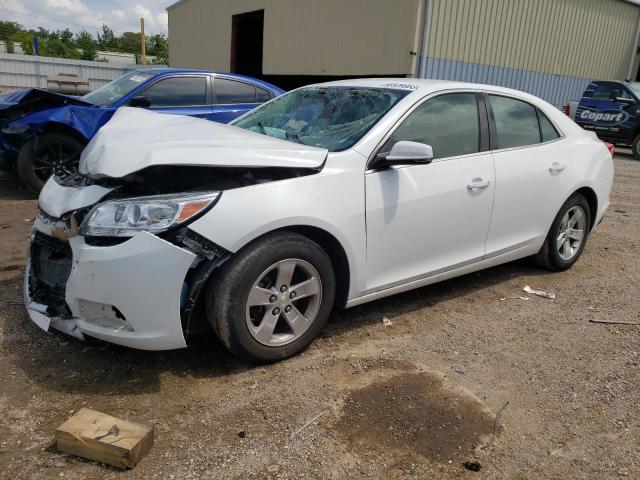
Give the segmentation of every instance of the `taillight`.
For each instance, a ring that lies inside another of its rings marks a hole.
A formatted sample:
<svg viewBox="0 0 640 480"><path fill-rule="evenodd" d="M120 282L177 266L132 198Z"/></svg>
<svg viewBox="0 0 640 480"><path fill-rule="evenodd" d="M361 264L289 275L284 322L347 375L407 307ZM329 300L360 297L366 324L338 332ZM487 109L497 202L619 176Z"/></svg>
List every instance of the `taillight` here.
<svg viewBox="0 0 640 480"><path fill-rule="evenodd" d="M607 142L603 142L609 151L612 157L614 156L615 150L615 146L611 143Z"/></svg>
<svg viewBox="0 0 640 480"><path fill-rule="evenodd" d="M562 111L565 115L570 116L570 106L569 104L565 104L562 108Z"/></svg>

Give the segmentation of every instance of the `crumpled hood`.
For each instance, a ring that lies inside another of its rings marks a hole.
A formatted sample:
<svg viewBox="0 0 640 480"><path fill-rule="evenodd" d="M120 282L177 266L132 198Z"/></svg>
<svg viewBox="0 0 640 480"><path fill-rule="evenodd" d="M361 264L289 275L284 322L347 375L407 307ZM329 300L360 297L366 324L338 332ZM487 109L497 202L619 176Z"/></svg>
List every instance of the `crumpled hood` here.
<svg viewBox="0 0 640 480"><path fill-rule="evenodd" d="M247 168L275 167L317 169L321 168L328 154L327 150L277 139L231 126L191 117L156 113L136 108L121 107L109 122L101 128L83 152L80 164L80 172L95 177L108 177L119 178L151 166L172 165Z"/></svg>
<svg viewBox="0 0 640 480"><path fill-rule="evenodd" d="M31 111L37 109L57 107L67 105L77 105L91 107L96 107L96 106L77 97L60 94L34 88L27 88L9 92L0 96L0 111L11 110L19 106L22 110Z"/></svg>

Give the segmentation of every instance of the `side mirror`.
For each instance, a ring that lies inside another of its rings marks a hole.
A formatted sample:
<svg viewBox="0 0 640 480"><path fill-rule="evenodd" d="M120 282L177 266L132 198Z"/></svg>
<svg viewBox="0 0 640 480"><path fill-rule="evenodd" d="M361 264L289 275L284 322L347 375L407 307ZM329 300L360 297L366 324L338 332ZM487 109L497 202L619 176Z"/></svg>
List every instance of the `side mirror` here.
<svg viewBox="0 0 640 480"><path fill-rule="evenodd" d="M620 90L616 89L610 91L609 98L610 101L616 101L620 94Z"/></svg>
<svg viewBox="0 0 640 480"><path fill-rule="evenodd" d="M145 96L136 96L131 99L128 103L128 105L132 107L145 108L149 108L151 105L151 101L149 97Z"/></svg>
<svg viewBox="0 0 640 480"><path fill-rule="evenodd" d="M395 143L387 156L383 158L384 163L388 165L429 164L433 159L433 150L431 146L422 143L410 141L400 141Z"/></svg>

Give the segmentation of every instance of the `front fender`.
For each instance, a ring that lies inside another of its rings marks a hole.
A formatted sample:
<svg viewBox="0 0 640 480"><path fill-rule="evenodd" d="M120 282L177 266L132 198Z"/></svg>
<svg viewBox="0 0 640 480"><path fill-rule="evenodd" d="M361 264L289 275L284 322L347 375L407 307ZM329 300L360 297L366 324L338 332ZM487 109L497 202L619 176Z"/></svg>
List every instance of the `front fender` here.
<svg viewBox="0 0 640 480"><path fill-rule="evenodd" d="M364 186L362 170L355 168L350 171L339 171L325 168L321 173L224 191L217 203L209 212L189 226L190 229L229 251L235 253L250 242L267 233L284 228L305 226L318 228L333 236L341 245L346 255L350 273L350 298L364 287L364 266L366 262L364 203Z"/></svg>

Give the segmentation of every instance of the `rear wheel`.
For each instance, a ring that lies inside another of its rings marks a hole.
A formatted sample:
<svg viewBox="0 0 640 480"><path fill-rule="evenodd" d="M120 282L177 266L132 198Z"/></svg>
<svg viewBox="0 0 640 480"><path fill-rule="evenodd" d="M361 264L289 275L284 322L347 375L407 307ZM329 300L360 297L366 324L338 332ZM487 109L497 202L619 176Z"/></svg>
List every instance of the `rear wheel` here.
<svg viewBox="0 0 640 480"><path fill-rule="evenodd" d="M538 265L553 271L568 269L578 260L585 246L590 229L591 214L589 205L585 197L579 193L575 193L563 205L555 218L543 245L535 258Z"/></svg>
<svg viewBox="0 0 640 480"><path fill-rule="evenodd" d="M640 135L636 136L632 144L632 148L633 158L636 160L640 160Z"/></svg>
<svg viewBox="0 0 640 480"><path fill-rule="evenodd" d="M261 239L242 250L217 273L217 279L210 284L207 293L207 317L219 338L232 353L251 361L270 362L286 358L297 353L306 347L326 324L334 302L335 292L335 278L331 262L325 251L317 244L306 237L292 232L279 232Z"/></svg>
<svg viewBox="0 0 640 480"><path fill-rule="evenodd" d="M45 133L26 142L20 150L17 161L17 172L20 179L23 183L36 192L40 191L50 176L55 174L61 177L71 175L77 171L80 156L85 144L77 139L69 135L53 133Z"/></svg>

